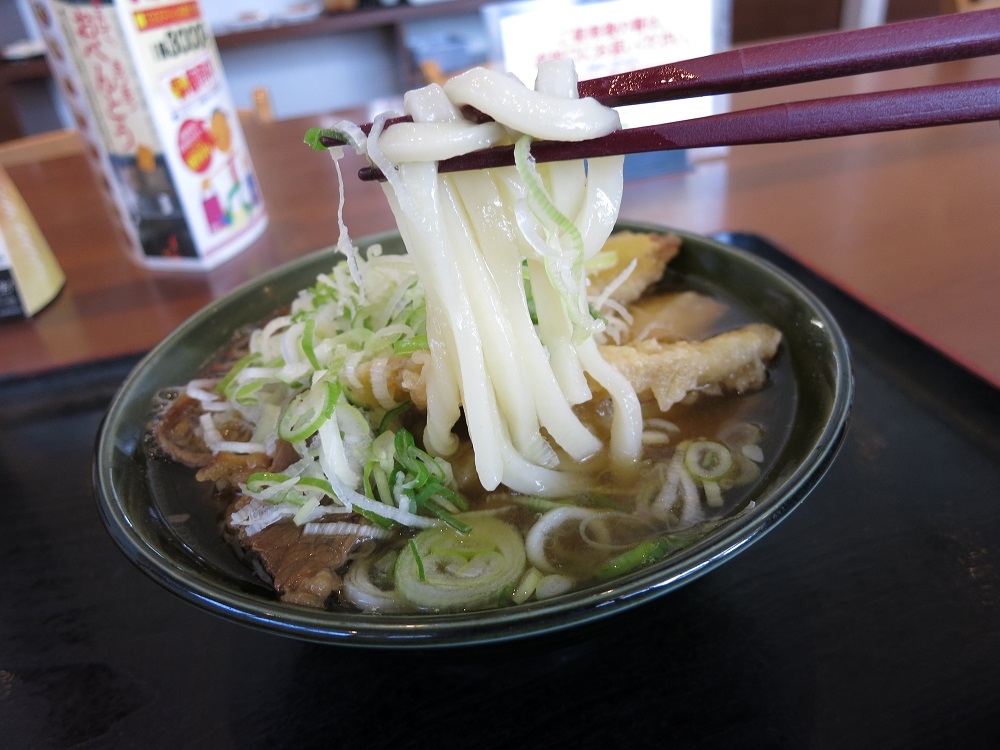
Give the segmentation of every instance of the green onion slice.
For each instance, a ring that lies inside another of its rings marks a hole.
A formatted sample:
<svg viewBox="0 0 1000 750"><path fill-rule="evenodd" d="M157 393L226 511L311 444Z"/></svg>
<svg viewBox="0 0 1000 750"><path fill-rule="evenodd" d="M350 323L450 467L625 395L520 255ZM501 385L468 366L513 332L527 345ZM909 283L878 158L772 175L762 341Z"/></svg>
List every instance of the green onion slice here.
<svg viewBox="0 0 1000 750"><path fill-rule="evenodd" d="M733 467L733 459L730 450L721 443L709 440L697 440L690 443L687 447L684 458L684 466L693 477L702 481L718 481L727 475Z"/></svg>
<svg viewBox="0 0 1000 750"><path fill-rule="evenodd" d="M285 410L279 423L279 436L286 441L294 443L306 440L318 431L319 427L332 416L341 388L338 382L325 380L296 396Z"/></svg>
<svg viewBox="0 0 1000 750"><path fill-rule="evenodd" d="M418 580L422 582L426 580L425 570L420 552L414 540L410 539L408 542L408 546L412 554L416 568Z"/></svg>
<svg viewBox="0 0 1000 750"><path fill-rule="evenodd" d="M396 561L394 576L398 593L408 601L419 608L437 611L460 611L495 606L504 591L517 586L524 572L526 559L523 541L519 532L510 524L491 516L477 516L472 522L472 531L466 535L447 527L427 529L416 535L409 543L412 554L400 554Z"/></svg>
<svg viewBox="0 0 1000 750"><path fill-rule="evenodd" d="M231 385L241 371L250 365L258 362L261 358L260 354L255 352L251 352L241 358L232 366L228 372L218 384L216 390L229 398L229 390Z"/></svg>
<svg viewBox="0 0 1000 750"><path fill-rule="evenodd" d="M626 552L607 561L596 570L596 575L599 579L606 580L623 574L661 559L671 550L672 540L668 537L662 537L658 539L644 541Z"/></svg>
<svg viewBox="0 0 1000 750"><path fill-rule="evenodd" d="M429 349L429 343L427 335L417 335L409 338L400 340L394 343L392 348L394 354L409 354L415 352Z"/></svg>
<svg viewBox="0 0 1000 750"><path fill-rule="evenodd" d="M395 420L412 407L412 402L408 401L391 409L385 413L379 424L377 432L380 435L388 431Z"/></svg>
<svg viewBox="0 0 1000 750"><path fill-rule="evenodd" d="M345 133L339 130L332 128L326 128L314 127L307 130L304 136L303 142L314 150L321 151L327 150L329 147L322 143L321 138L324 137L332 138L340 141L345 145L352 143L352 139Z"/></svg>
<svg viewBox="0 0 1000 750"><path fill-rule="evenodd" d="M316 320L313 316L305 319L301 342L302 349L313 368L317 370L322 368L316 357L314 344Z"/></svg>

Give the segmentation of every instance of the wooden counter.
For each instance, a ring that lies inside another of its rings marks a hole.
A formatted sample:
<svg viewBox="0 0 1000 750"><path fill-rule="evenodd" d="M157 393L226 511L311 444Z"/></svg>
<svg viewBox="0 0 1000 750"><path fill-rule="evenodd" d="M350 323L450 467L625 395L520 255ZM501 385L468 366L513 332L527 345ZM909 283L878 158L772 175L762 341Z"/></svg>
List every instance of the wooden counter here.
<svg viewBox="0 0 1000 750"><path fill-rule="evenodd" d="M731 230L758 232L810 267L992 383L1000 383L1000 213L994 203L1000 191L1000 131L995 122L800 143L735 148L727 155L697 162L691 171L631 182L626 187L622 218L654 222L703 233ZM82 157L70 157L9 169L65 271L69 282L60 297L33 320L0 322L0 378L21 376L146 351L194 311L265 269L331 244L336 241L336 180L331 162L300 143L305 128L333 120L319 116L269 124L249 122L244 125L272 222L264 236L244 254L209 273L150 272L131 261ZM1000 75L1000 59L989 58L735 96L734 108L809 97ZM353 237L392 228L392 220L377 186L350 181L345 212ZM352 157L344 167L349 174L360 164ZM351 112L352 118L367 119L368 112Z"/></svg>

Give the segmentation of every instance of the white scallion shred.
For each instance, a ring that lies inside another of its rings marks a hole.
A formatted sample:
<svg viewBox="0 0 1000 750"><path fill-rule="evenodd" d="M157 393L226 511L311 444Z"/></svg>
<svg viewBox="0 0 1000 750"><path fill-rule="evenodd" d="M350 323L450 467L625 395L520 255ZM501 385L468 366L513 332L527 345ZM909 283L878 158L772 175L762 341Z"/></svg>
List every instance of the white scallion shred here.
<svg viewBox="0 0 1000 750"><path fill-rule="evenodd" d="M633 258L631 262L610 282L606 285L601 294L590 301L594 308L600 311L610 299L612 294L623 284L634 271L638 264L638 260Z"/></svg>
<svg viewBox="0 0 1000 750"><path fill-rule="evenodd" d="M365 539L386 539L392 537L392 532L387 529L367 524L361 524L346 522L309 522L303 528L303 533L308 535L329 536L350 535Z"/></svg>
<svg viewBox="0 0 1000 750"><path fill-rule="evenodd" d="M266 444L262 442L230 441L223 440L214 444L213 447L217 452L226 452L240 454L268 453L268 448Z"/></svg>

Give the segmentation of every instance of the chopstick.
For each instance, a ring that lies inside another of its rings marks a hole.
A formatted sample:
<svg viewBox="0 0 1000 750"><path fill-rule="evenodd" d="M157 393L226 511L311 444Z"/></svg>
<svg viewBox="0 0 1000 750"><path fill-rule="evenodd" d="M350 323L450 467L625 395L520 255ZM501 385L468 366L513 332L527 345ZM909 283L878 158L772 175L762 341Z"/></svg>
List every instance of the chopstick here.
<svg viewBox="0 0 1000 750"><path fill-rule="evenodd" d="M578 142L537 141L531 145L531 155L538 162L545 162L680 149L787 142L1000 119L1000 78L945 84L785 103L681 121L616 131L607 136ZM513 145L473 152L439 162L437 171L444 173L507 166L514 164ZM366 181L383 179L381 172L371 167L359 169L359 178Z"/></svg>
<svg viewBox="0 0 1000 750"><path fill-rule="evenodd" d="M1000 8L921 19L844 32L838 32L763 44L579 82L578 90L580 97L592 97L609 107L740 92L879 71L978 57L1000 53ZM386 120L385 127L413 120L408 115ZM324 136L320 141L328 147L345 144L335 138ZM372 122L360 126L367 135L371 131Z"/></svg>
<svg viewBox="0 0 1000 750"><path fill-rule="evenodd" d="M1000 8L930 18L765 44L580 82L578 89L581 97L591 96L607 106L638 104L707 95L742 92L818 80L1000 53ZM1000 82L993 80L789 103L684 121L618 131L604 137L576 143L535 142L531 147L532 156L540 162L678 149L781 142L1000 119L997 101ZM440 162L439 170L444 173L513 164L512 145L473 153ZM359 170L361 180L383 179L379 170L369 167ZM337 138L324 136L319 140L327 147L343 144ZM405 116L386 120L385 127L411 119ZM473 110L471 116L489 119ZM368 134L370 123L360 126Z"/></svg>

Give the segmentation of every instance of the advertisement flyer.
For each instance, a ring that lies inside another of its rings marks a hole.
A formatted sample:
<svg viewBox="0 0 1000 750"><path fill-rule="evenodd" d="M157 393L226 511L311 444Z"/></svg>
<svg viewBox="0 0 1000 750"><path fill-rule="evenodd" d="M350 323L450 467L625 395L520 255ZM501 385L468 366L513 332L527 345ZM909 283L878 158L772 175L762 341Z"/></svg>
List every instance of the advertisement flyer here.
<svg viewBox="0 0 1000 750"><path fill-rule="evenodd" d="M262 232L267 219L238 117L227 86L216 44L197 1L167 2L160 0L136 0L117 4L118 16L163 147L163 158L173 176L199 256L210 262L220 262L234 254Z"/></svg>
<svg viewBox="0 0 1000 750"><path fill-rule="evenodd" d="M225 78L216 44L198 2L150 0L112 2L39 0L35 13L49 49L49 58L82 134L89 137L92 154L105 173L108 192L119 209L126 230L145 265L171 269L209 269L241 252L266 228L267 217L240 124Z"/></svg>

